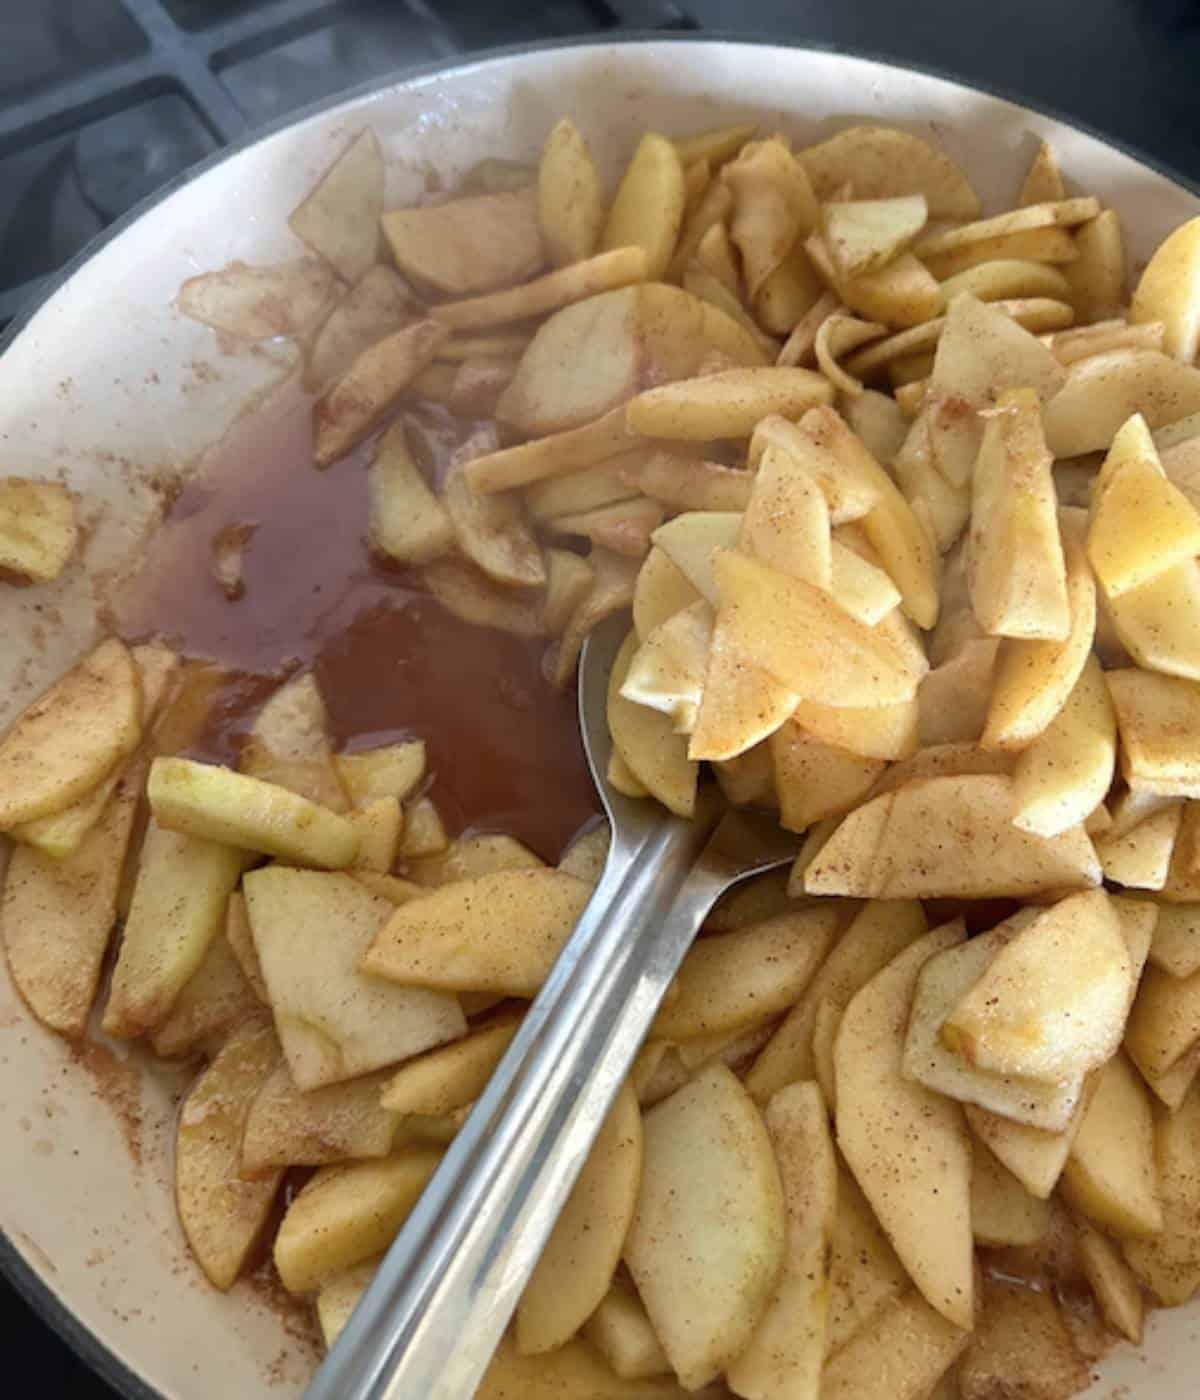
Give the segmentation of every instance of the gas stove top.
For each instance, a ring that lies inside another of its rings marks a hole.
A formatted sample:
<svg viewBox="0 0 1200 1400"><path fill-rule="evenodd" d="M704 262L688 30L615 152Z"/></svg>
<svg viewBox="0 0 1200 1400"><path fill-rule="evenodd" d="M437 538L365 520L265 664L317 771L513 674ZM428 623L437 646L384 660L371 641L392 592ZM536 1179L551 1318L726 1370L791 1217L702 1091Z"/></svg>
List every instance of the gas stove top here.
<svg viewBox="0 0 1200 1400"><path fill-rule="evenodd" d="M490 5L453 0L199 0L35 0L21 17L0 22L0 324L36 296L40 285L100 230L173 177L232 140L309 103L388 72L496 44L625 28L669 29L695 26L675 0L535 0L495 13Z"/></svg>
<svg viewBox="0 0 1200 1400"><path fill-rule="evenodd" d="M917 7L890 0L541 0L500 3L495 0L0 0L0 327L36 300L42 287L98 232L197 160L308 103L403 68L495 46L572 35L600 36L620 30L726 30L845 48L947 73L1057 111L1200 184L1200 3L1195 0L995 0L987 7L965 8L959 0L925 0ZM114 1400L113 1392L0 1279L0 1343L13 1391L80 1400ZM847 110L869 108L869 95L847 95Z"/></svg>

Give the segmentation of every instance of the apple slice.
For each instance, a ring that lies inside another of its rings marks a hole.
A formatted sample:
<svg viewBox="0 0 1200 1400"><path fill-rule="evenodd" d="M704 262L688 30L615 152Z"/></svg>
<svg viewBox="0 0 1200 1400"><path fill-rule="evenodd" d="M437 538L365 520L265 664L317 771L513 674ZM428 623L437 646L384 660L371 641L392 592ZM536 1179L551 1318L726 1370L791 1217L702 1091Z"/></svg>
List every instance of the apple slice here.
<svg viewBox="0 0 1200 1400"><path fill-rule="evenodd" d="M279 1035L295 1084L304 1091L353 1078L464 1035L467 1025L456 998L416 986L398 987L359 971L359 961L394 911L390 902L371 893L351 876L271 866L248 873L243 884L253 936Z"/></svg>
<svg viewBox="0 0 1200 1400"><path fill-rule="evenodd" d="M1200 219L1193 218L1177 228L1159 245L1144 270L1134 291L1130 307L1130 320L1135 323L1154 321L1162 322L1165 329L1164 350L1189 366L1195 361L1200 344Z"/></svg>
<svg viewBox="0 0 1200 1400"><path fill-rule="evenodd" d="M839 1147L911 1277L932 1308L957 1327L971 1328L974 1309L974 1264L970 1217L970 1146L961 1110L955 1103L905 1077L902 1068L906 1028L921 969L932 956L961 942L962 925L948 924L929 933L901 953L858 992L844 1014L834 1047L838 1105L837 1134ZM899 1157L907 1164L901 1173L894 1168Z"/></svg>
<svg viewBox="0 0 1200 1400"><path fill-rule="evenodd" d="M320 1166L349 1160L383 1158L391 1152L401 1118L380 1106L380 1092L388 1077L385 1070L307 1092L297 1088L285 1063L280 1063L264 1082L247 1115L241 1145L241 1175L248 1180L256 1180L291 1166Z"/></svg>
<svg viewBox="0 0 1200 1400"><path fill-rule="evenodd" d="M1070 1153L1062 1182L1067 1201L1096 1224L1122 1237L1154 1235L1164 1229L1164 1216L1158 1192L1154 1121L1149 1095L1128 1060L1119 1053L1105 1065Z"/></svg>
<svg viewBox="0 0 1200 1400"><path fill-rule="evenodd" d="M929 1090L966 1104L973 1104L1048 1132L1064 1131L1081 1098L1085 1082L1082 1075L1052 1084L981 1070L947 1047L942 1037L946 1016L983 973L999 952L1033 917L1024 911L996 928L930 959L921 971L909 1021L903 1061L904 1075Z"/></svg>
<svg viewBox="0 0 1200 1400"><path fill-rule="evenodd" d="M786 1231L784 1196L768 1133L759 1112L734 1075L722 1065L712 1065L645 1115L645 1160L637 1203L625 1248L625 1260L672 1367L686 1388L695 1390L709 1383L745 1349L769 1302L784 1260Z"/></svg>
<svg viewBox="0 0 1200 1400"><path fill-rule="evenodd" d="M939 1032L944 1043L971 1064L992 1073L1034 1079L1051 1084L1078 1077L1106 1062L1119 1047L1137 981L1114 904L1104 890L1072 895L1040 913L1000 947L977 981L952 1009Z"/></svg>
<svg viewBox="0 0 1200 1400"><path fill-rule="evenodd" d="M441 1153L428 1146L404 1148L383 1160L356 1162L321 1168L290 1202L274 1241L273 1259L284 1287L294 1293L309 1293L344 1271L387 1250L438 1165Z"/></svg>
<svg viewBox="0 0 1200 1400"><path fill-rule="evenodd" d="M782 1180L787 1218L786 1253L776 1290L746 1349L727 1368L726 1379L733 1392L750 1400L773 1400L786 1396L817 1396L824 1361L829 1290L828 1275L837 1210L838 1167L824 1102L815 1083L795 1083L773 1096L764 1115Z"/></svg>
<svg viewBox="0 0 1200 1400"><path fill-rule="evenodd" d="M191 1089L180 1110L175 1143L175 1193L180 1222L192 1253L212 1285L226 1291L234 1282L267 1221L283 1173L278 1171L251 1183L240 1178L242 1133L253 1101L279 1060L279 1047L268 1019L262 1017L249 1020L229 1041Z"/></svg>
<svg viewBox="0 0 1200 1400"><path fill-rule="evenodd" d="M26 709L0 740L0 830L70 807L96 785L139 743L142 723L142 687L130 650L116 638L104 641Z"/></svg>
<svg viewBox="0 0 1200 1400"><path fill-rule="evenodd" d="M516 1345L524 1355L544 1354L572 1339L607 1295L618 1267L638 1196L643 1156L643 1128L636 1096L627 1082L620 1091L589 1153L521 1297L516 1314Z"/></svg>
<svg viewBox="0 0 1200 1400"><path fill-rule="evenodd" d="M362 972L410 987L426 987L449 991L484 991L531 999L536 994L593 892L586 883L554 868L503 871L442 887L393 911L360 962Z"/></svg>

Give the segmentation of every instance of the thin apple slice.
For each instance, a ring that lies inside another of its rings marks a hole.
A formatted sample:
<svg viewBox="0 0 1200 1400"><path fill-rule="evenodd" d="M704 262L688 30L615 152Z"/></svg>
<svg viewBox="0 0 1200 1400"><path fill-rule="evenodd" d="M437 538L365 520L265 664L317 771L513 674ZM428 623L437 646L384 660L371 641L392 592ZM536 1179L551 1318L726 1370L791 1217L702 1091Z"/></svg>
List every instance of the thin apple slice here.
<svg viewBox="0 0 1200 1400"><path fill-rule="evenodd" d="M772 1400L785 1396L817 1396L826 1347L830 1260L837 1210L838 1167L824 1102L815 1083L796 1083L774 1095L766 1109L765 1118L782 1181L787 1219L786 1248L782 1271L774 1293L746 1349L727 1368L727 1382L734 1393L750 1400Z"/></svg>
<svg viewBox="0 0 1200 1400"><path fill-rule="evenodd" d="M16 845L8 864L0 908L0 928L11 977L35 1016L49 1028L76 1038L84 1033L100 980L103 961L116 920L118 894L139 803L146 764L137 759L118 784L98 819L72 854L58 861L32 846Z"/></svg>
<svg viewBox="0 0 1200 1400"><path fill-rule="evenodd" d="M1113 901L1104 890L1074 894L1039 914L1002 945L979 978L954 1007L941 1028L942 1041L971 1064L994 1073L1054 1083L1077 1077L1106 1062L1118 1049L1137 982Z"/></svg>
<svg viewBox="0 0 1200 1400"><path fill-rule="evenodd" d="M623 1085L589 1153L521 1297L516 1314L516 1344L524 1355L544 1354L572 1339L607 1295L620 1260L638 1196L643 1156L643 1127L637 1099L630 1085Z"/></svg>
<svg viewBox="0 0 1200 1400"><path fill-rule="evenodd" d="M445 886L394 911L362 959L362 971L412 987L427 987L449 991L490 991L518 997L535 996L591 895L591 888L584 882L553 868L505 871Z"/></svg>
<svg viewBox="0 0 1200 1400"><path fill-rule="evenodd" d="M1047 1132L1061 1132L1066 1128L1082 1096L1085 1082L1082 1075L1052 1084L982 1070L948 1047L941 1036L947 1015L984 972L1001 949L1031 920L1024 912L984 934L928 960L919 977L905 1043L903 1069L905 1076L929 1090L965 1104L972 1104Z"/></svg>
<svg viewBox="0 0 1200 1400"><path fill-rule="evenodd" d="M152 819L143 840L136 879L102 1023L104 1033L120 1038L133 1038L157 1027L166 1020L181 990L199 967L222 922L227 901L245 866L245 854L237 849L167 830Z"/></svg>
<svg viewBox="0 0 1200 1400"><path fill-rule="evenodd" d="M908 781L900 790L879 795L849 813L805 873L805 888L809 894L837 894L871 898L1014 897L1090 888L1100 883L1101 873L1092 843L1080 825L1047 839L1013 827L1011 779L1002 775L973 773Z"/></svg>
<svg viewBox="0 0 1200 1400"><path fill-rule="evenodd" d="M282 1283L292 1293L309 1293L327 1280L386 1251L439 1163L440 1153L430 1146L406 1147L379 1161L356 1162L321 1168L291 1201L275 1238L273 1256Z"/></svg>
<svg viewBox="0 0 1200 1400"><path fill-rule="evenodd" d="M397 987L358 970L361 958L394 911L388 900L372 894L351 876L312 872L277 865L250 872L243 882L253 937L285 1056L298 1088L309 1090L364 1074L464 1035L467 1026L456 998L417 986Z"/></svg>
<svg viewBox="0 0 1200 1400"><path fill-rule="evenodd" d="M787 912L735 932L707 937L695 943L684 959L676 979L677 994L662 1006L653 1024L651 1035L672 1042L738 1031L772 1018L797 1002L831 946L838 921L833 907L823 905Z"/></svg>
<svg viewBox="0 0 1200 1400"><path fill-rule="evenodd" d="M396 1137L400 1116L380 1106L380 1093L388 1075L383 1071L309 1091L298 1089L285 1062L278 1065L263 1084L247 1114L241 1145L241 1171L244 1179L255 1180L291 1166L321 1166L353 1159L372 1159L388 1156Z"/></svg>
<svg viewBox="0 0 1200 1400"><path fill-rule="evenodd" d="M180 1110L175 1145L175 1193L180 1222L192 1253L212 1285L227 1291L235 1281L268 1220L282 1174L279 1170L261 1180L249 1182L240 1178L241 1144L245 1121L255 1097L279 1060L279 1047L269 1021L264 1017L251 1020L233 1036L191 1089Z"/></svg>
<svg viewBox="0 0 1200 1400"><path fill-rule="evenodd" d="M645 1153L641 1185L624 1257L670 1363L684 1386L695 1390L709 1383L745 1348L769 1301L784 1259L786 1226L783 1193L767 1130L760 1114L733 1074L722 1065L713 1065L645 1115Z"/></svg>
<svg viewBox="0 0 1200 1400"><path fill-rule="evenodd" d="M626 698L623 691L638 645L637 634L631 629L614 661L608 686L607 717L615 751L646 790L671 811L688 819L694 813L699 764L689 758L687 738L676 730L669 716Z"/></svg>
<svg viewBox="0 0 1200 1400"><path fill-rule="evenodd" d="M902 1071L906 1026L922 967L932 956L961 942L962 925L949 924L933 931L908 947L861 989L846 1009L834 1048L838 1104L837 1133L839 1147L911 1277L931 1307L954 1325L969 1328L974 1320L974 1266L970 1219L970 1145L959 1105L906 1078ZM898 1153L908 1166L899 1174L894 1166Z"/></svg>
<svg viewBox="0 0 1200 1400"><path fill-rule="evenodd" d="M26 709L0 740L0 830L67 808L94 787L138 744L142 725L142 687L132 655L123 643L114 638L104 641Z"/></svg>
<svg viewBox="0 0 1200 1400"><path fill-rule="evenodd" d="M1119 1054L1106 1063L1070 1153L1063 1178L1063 1189L1069 1203L1097 1224L1123 1238L1153 1235L1164 1229L1164 1216L1158 1192L1158 1169L1156 1164L1154 1121L1149 1095L1127 1059Z"/></svg>

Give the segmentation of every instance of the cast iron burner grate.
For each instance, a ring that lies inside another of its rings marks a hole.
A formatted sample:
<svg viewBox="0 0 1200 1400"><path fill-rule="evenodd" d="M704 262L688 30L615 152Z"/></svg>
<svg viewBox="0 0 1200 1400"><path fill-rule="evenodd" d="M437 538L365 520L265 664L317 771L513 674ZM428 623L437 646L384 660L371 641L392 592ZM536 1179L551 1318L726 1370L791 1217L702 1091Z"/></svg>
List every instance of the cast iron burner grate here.
<svg viewBox="0 0 1200 1400"><path fill-rule="evenodd" d="M625 28L691 29L695 24L674 0L532 0L515 9L477 0L49 0L6 22L0 74L0 323L7 322L78 249L130 207L198 160L257 127L315 100L403 67L501 43Z"/></svg>

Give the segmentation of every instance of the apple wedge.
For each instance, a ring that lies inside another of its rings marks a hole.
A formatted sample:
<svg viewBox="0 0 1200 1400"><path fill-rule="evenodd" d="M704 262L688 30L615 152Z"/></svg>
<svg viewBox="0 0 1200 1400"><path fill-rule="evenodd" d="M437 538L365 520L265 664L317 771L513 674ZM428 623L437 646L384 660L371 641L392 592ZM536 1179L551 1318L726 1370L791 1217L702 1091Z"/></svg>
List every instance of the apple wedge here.
<svg viewBox="0 0 1200 1400"><path fill-rule="evenodd" d="M1095 354L1071 365L1064 386L1045 404L1043 422L1048 446L1056 458L1074 456L1093 451L1106 451L1122 425L1134 414L1142 414L1151 429L1157 429L1200 409L1200 370L1152 348L1123 347Z"/></svg>
<svg viewBox="0 0 1200 1400"><path fill-rule="evenodd" d="M1027 1247L1035 1244L1047 1234L1051 1220L1050 1208L1044 1200L1035 1196L986 1148L978 1147L972 1152L971 1207L972 1231L977 1244L987 1247Z"/></svg>
<svg viewBox="0 0 1200 1400"><path fill-rule="evenodd" d="M519 1019L512 1016L499 1016L461 1039L409 1060L384 1082L379 1097L383 1108L398 1114L446 1115L473 1102L485 1086L519 1027Z"/></svg>
<svg viewBox="0 0 1200 1400"><path fill-rule="evenodd" d="M460 296L523 282L539 270L544 260L536 197L527 190L474 195L440 203L388 211L382 215L382 230L400 272L449 296Z"/></svg>
<svg viewBox="0 0 1200 1400"><path fill-rule="evenodd" d="M761 669L745 662L728 639L719 618L714 628L699 706L689 741L688 756L720 764L716 772L730 800L760 802L775 806L773 770L765 740L778 729L795 709L799 698ZM730 781L730 764L747 760L752 753L758 754L756 776L750 779L749 795L743 798L734 795L741 785Z"/></svg>
<svg viewBox="0 0 1200 1400"><path fill-rule="evenodd" d="M1139 1285L1116 1245L1082 1218L1075 1221L1077 1249L1083 1273L1109 1325L1136 1345L1141 1343L1145 1305Z"/></svg>
<svg viewBox="0 0 1200 1400"><path fill-rule="evenodd" d="M432 318L412 321L361 351L342 375L318 398L313 407L314 463L319 467L328 468L383 424L406 389L431 362L449 332Z"/></svg>
<svg viewBox="0 0 1200 1400"><path fill-rule="evenodd" d="M866 904L834 944L799 1000L772 1036L745 1077L746 1088L758 1103L765 1104L774 1092L795 1081L810 1079L815 1075L813 1052L816 1009L823 1002L837 1006L839 1017L862 986L915 939L928 931L921 905L915 901L873 901Z"/></svg>
<svg viewBox="0 0 1200 1400"><path fill-rule="evenodd" d="M267 782L218 766L181 758L160 756L152 762L146 791L152 812L161 826L192 837L250 851L257 851L301 864L341 869L355 861L360 838L348 818L274 783Z"/></svg>
<svg viewBox="0 0 1200 1400"><path fill-rule="evenodd" d="M380 1091L388 1076L383 1071L309 1091L298 1089L285 1062L278 1064L262 1085L246 1116L241 1146L241 1175L248 1180L256 1180L290 1166L319 1166L355 1159L383 1158L391 1151L400 1119L399 1115L380 1106Z"/></svg>
<svg viewBox="0 0 1200 1400"><path fill-rule="evenodd" d="M1031 1397L1069 1397L1086 1389L1091 1378L1089 1366L1075 1345L1053 1296L999 1280L985 1281L980 1321L965 1350L958 1368L958 1384L962 1400L989 1400L1006 1392Z"/></svg>
<svg viewBox="0 0 1200 1400"><path fill-rule="evenodd" d="M1126 781L1142 790L1170 796L1200 796L1200 749L1192 739L1200 712L1200 685L1178 677L1165 676L1136 668L1124 668L1107 672L1105 677L1116 714L1121 743L1122 771Z"/></svg>
<svg viewBox="0 0 1200 1400"><path fill-rule="evenodd" d="M660 1008L650 1034L673 1043L740 1030L777 1016L797 1001L826 956L834 938L838 915L830 905L795 909L729 934L709 936L696 942L685 957L676 978L677 994Z"/></svg>
<svg viewBox="0 0 1200 1400"><path fill-rule="evenodd" d="M703 599L669 618L641 641L631 659L621 690L623 699L662 712L670 719L678 733L689 733L694 729L704 687L713 627L713 616L710 606Z"/></svg>
<svg viewBox="0 0 1200 1400"><path fill-rule="evenodd" d="M806 699L824 703L834 694L843 705L858 706L890 704L911 699L920 680L911 661L878 629L866 627L818 589L765 566L735 550L723 550L713 560L719 600L718 627L724 620L730 639L742 656Z"/></svg>
<svg viewBox="0 0 1200 1400"><path fill-rule="evenodd" d="M574 1339L553 1351L533 1356L522 1356L509 1338L501 1340L473 1400L566 1400L570 1397L589 1397L593 1400L679 1400L683 1393L674 1376L660 1375L634 1379L624 1379L615 1374L596 1349L583 1340Z"/></svg>
<svg viewBox="0 0 1200 1400"><path fill-rule="evenodd" d="M1181 978L1165 973L1157 967L1150 967L1143 976L1129 1018L1125 1039L1126 1048L1138 1067L1151 1076L1161 1076L1169 1070L1200 1041L1200 973Z"/></svg>
<svg viewBox="0 0 1200 1400"><path fill-rule="evenodd" d="M378 260L380 239L379 220L383 210L385 174L383 153L376 133L368 126L357 135L327 171L312 191L289 217L289 228L311 248L329 261L341 277L352 284Z"/></svg>
<svg viewBox="0 0 1200 1400"><path fill-rule="evenodd" d="M1084 1082L1082 1075L1051 1084L979 1069L946 1045L942 1034L947 1016L963 995L976 983L999 952L1031 922L1031 913L1025 910L994 929L930 958L918 978L904 1049L903 1074L928 1090L965 1104L972 1104L1047 1132L1063 1132L1082 1097Z"/></svg>
<svg viewBox="0 0 1200 1400"><path fill-rule="evenodd" d="M1096 588L1084 548L1083 533L1085 522L1082 512L1065 510L1059 512L1070 619L1066 640L1005 639L997 655L991 701L981 742L985 747L1009 751L1023 749L1047 728L1066 702L1085 665L1096 636Z"/></svg>
<svg viewBox="0 0 1200 1400"><path fill-rule="evenodd" d="M1134 292L1130 306L1130 320L1135 323L1162 321L1165 331L1164 350L1185 364L1193 364L1200 346L1200 220L1194 218L1179 226L1159 245L1142 273Z"/></svg>
<svg viewBox="0 0 1200 1400"><path fill-rule="evenodd" d="M686 291L654 280L593 295L553 313L537 330L497 406L496 417L527 435L540 437L590 425L649 386L666 384L695 375L714 353L736 366L764 366L768 361L756 338L727 314ZM635 443L627 436L610 447L609 456ZM468 472L476 489L490 489Z"/></svg>
<svg viewBox="0 0 1200 1400"><path fill-rule="evenodd" d="M438 1165L440 1153L429 1146L403 1148L387 1158L321 1168L290 1202L274 1241L273 1258L283 1286L293 1293L309 1293L344 1271L386 1251Z"/></svg>
<svg viewBox="0 0 1200 1400"><path fill-rule="evenodd" d="M875 1400L883 1394L894 1400L924 1400L967 1347L971 1334L940 1314L914 1289L884 1303L869 1323L828 1359L822 1375L820 1394L823 1400Z"/></svg>
<svg viewBox="0 0 1200 1400"><path fill-rule="evenodd" d="M35 583L49 582L61 575L76 550L79 538L75 496L64 486L56 482L7 477L0 485L0 568Z"/></svg>
<svg viewBox="0 0 1200 1400"><path fill-rule="evenodd" d="M828 1273L837 1213L838 1167L825 1106L815 1083L796 1083L772 1096L764 1117L781 1176L787 1220L786 1245L781 1274L772 1297L745 1350L727 1367L726 1380L733 1392L747 1400L817 1399L825 1353L829 1290Z"/></svg>
<svg viewBox="0 0 1200 1400"><path fill-rule="evenodd" d="M636 1096L628 1083L621 1088L559 1216L517 1306L515 1338L518 1350L525 1355L543 1354L571 1340L607 1295L618 1267L638 1197L643 1157L643 1128Z"/></svg>
<svg viewBox="0 0 1200 1400"><path fill-rule="evenodd" d="M973 1066L996 1074L1033 1079L1051 1084L1078 1077L1106 1062L1119 1048L1137 981L1113 901L1103 889L1069 896L1037 915L1002 944L977 981L954 1006L939 1032L944 1043Z"/></svg>
<svg viewBox="0 0 1200 1400"><path fill-rule="evenodd" d="M962 926L950 923L920 938L879 972L856 995L845 1011L834 1047L838 1107L837 1134L839 1147L910 1276L932 1308L954 1325L969 1328L973 1322L974 1268L970 1218L970 1147L960 1106L905 1077L902 1071L906 1026L922 967L932 956L961 942ZM904 1172L895 1171L897 1155L907 1163Z"/></svg>
<svg viewBox="0 0 1200 1400"><path fill-rule="evenodd" d="M245 854L237 849L165 829L151 819L142 844L134 886L102 1023L103 1032L118 1038L132 1038L156 1028L166 1020L181 990L199 967L224 918L226 903L245 866Z"/></svg>
<svg viewBox="0 0 1200 1400"><path fill-rule="evenodd" d="M1107 794L1112 783L1116 760L1116 717L1098 660L1091 656L1060 712L1045 730L1018 756L1013 775L1014 824L1042 836L1054 836L1085 821Z"/></svg>
<svg viewBox="0 0 1200 1400"><path fill-rule="evenodd" d="M1161 1305L1171 1307L1186 1304L1200 1286L1200 1178L1196 1166L1200 1149L1200 1088L1193 1086L1175 1113L1156 1113L1154 1123L1155 1151L1154 1158L1158 1174L1158 1191L1162 1212L1162 1230L1145 1238L1128 1238L1122 1241L1123 1255L1136 1276Z"/></svg>
<svg viewBox="0 0 1200 1400"><path fill-rule="evenodd" d="M681 570L688 583L706 600L715 607L719 598L715 574L715 560L718 553L735 547L743 528L743 515L738 512L708 512L693 511L683 513L655 530L654 546Z"/></svg>
<svg viewBox="0 0 1200 1400"><path fill-rule="evenodd" d="M623 1282L614 1281L613 1285L584 1327L582 1335L598 1350L616 1375L627 1380L642 1380L670 1374L670 1365L652 1328L644 1307L633 1289Z"/></svg>
<svg viewBox="0 0 1200 1400"><path fill-rule="evenodd" d="M988 419L974 466L968 575L972 607L982 628L987 634L1062 642L1070 633L1070 616L1065 569L1049 455L1041 431L1037 396L1033 390L1023 389L1001 394L994 417Z"/></svg>
<svg viewBox="0 0 1200 1400"><path fill-rule="evenodd" d="M821 207L824 240L840 278L849 279L878 270L908 248L927 222L928 208L924 195L916 194L876 200L829 201Z"/></svg>
<svg viewBox="0 0 1200 1400"><path fill-rule="evenodd" d="M797 154L819 198L826 199L849 183L859 199L893 198L917 192L925 196L930 218L954 220L974 219L979 213L980 201L962 171L943 151L909 132L893 127L865 124L846 128L819 144L804 148Z"/></svg>
<svg viewBox="0 0 1200 1400"><path fill-rule="evenodd" d="M1051 1132L1036 1128L971 1104L964 1104L965 1117L972 1132L1032 1195L1040 1199L1048 1199L1059 1181L1072 1145L1080 1127L1097 1076L1093 1075L1085 1082L1080 1100L1062 1132Z"/></svg>
<svg viewBox="0 0 1200 1400"><path fill-rule="evenodd" d="M315 1308L322 1338L327 1349L332 1347L349 1321L358 1302L373 1278L381 1261L373 1257L323 1282L317 1293Z"/></svg>
<svg viewBox="0 0 1200 1400"><path fill-rule="evenodd" d="M234 1283L269 1218L282 1174L279 1170L253 1183L240 1177L242 1131L251 1106L279 1059L279 1048L269 1021L263 1017L250 1020L233 1035L205 1072L197 1079L180 1109L175 1141L175 1196L180 1221L191 1252L214 1287L227 1291Z"/></svg>
<svg viewBox="0 0 1200 1400"><path fill-rule="evenodd" d="M211 1052L223 1044L231 1031L260 1010L263 1004L247 979L224 933L219 931L211 942L199 967L183 986L167 1018L151 1035L150 1042L156 1055L166 1059Z"/></svg>
<svg viewBox="0 0 1200 1400"><path fill-rule="evenodd" d="M722 1065L712 1065L645 1115L643 1176L623 1255L664 1350L682 1385L695 1391L713 1380L745 1349L769 1303L786 1256L785 1200L768 1132L758 1111L734 1075Z"/></svg>
<svg viewBox="0 0 1200 1400"><path fill-rule="evenodd" d="M424 564L449 552L454 546L455 530L445 506L431 490L409 450L404 423L400 420L380 437L368 474L369 536L372 548L402 564Z"/></svg>
<svg viewBox="0 0 1200 1400"><path fill-rule="evenodd" d="M12 850L0 899L0 932L12 980L36 1017L51 1029L72 1037L83 1036L100 981L103 962L116 919L118 894L146 771L144 761L135 760L102 810L101 815L72 853L58 861L32 846L18 845Z"/></svg>
<svg viewBox="0 0 1200 1400"><path fill-rule="evenodd" d="M1087 547L1090 562L1108 598L1113 599L1149 582L1173 566L1193 559L1200 551L1200 514L1180 489L1166 476L1144 419L1136 414L1118 431L1098 477L1092 503Z"/></svg>
<svg viewBox="0 0 1200 1400"><path fill-rule="evenodd" d="M690 819L695 809L699 764L688 757L687 737L678 732L670 716L657 709L650 709L626 697L623 692L638 646L637 633L631 629L615 659L609 679L607 702L607 718L615 752L646 791L677 815Z"/></svg>
<svg viewBox="0 0 1200 1400"><path fill-rule="evenodd" d="M258 713L239 757L239 771L283 787L336 812L346 812L351 804L334 763L325 704L314 676L309 671L292 678L276 691Z"/></svg>
<svg viewBox="0 0 1200 1400"><path fill-rule="evenodd" d="M547 868L505 871L445 886L393 912L360 962L363 972L413 987L428 987L448 991L490 991L529 999L536 994L591 895L590 885L558 870Z"/></svg>
<svg viewBox="0 0 1200 1400"><path fill-rule="evenodd" d="M139 743L142 724L142 688L133 657L126 646L116 638L105 640L37 699L17 719L0 740L0 830L70 807L101 781Z"/></svg>
<svg viewBox="0 0 1200 1400"><path fill-rule="evenodd" d="M555 266L563 266L590 256L596 248L604 221L604 198L599 178L588 144L569 117L564 117L552 128L543 145L539 161L537 186L539 220L547 252Z"/></svg>
<svg viewBox="0 0 1200 1400"><path fill-rule="evenodd" d="M607 250L631 246L641 247L646 254L648 279L660 279L666 271L681 231L686 199L686 189L683 165L675 145L664 137L653 132L643 135L622 177L600 236L600 248Z"/></svg>
<svg viewBox="0 0 1200 1400"><path fill-rule="evenodd" d="M828 592L832 591L832 539L828 503L818 484L790 454L769 445L759 464L750 500L744 513L739 540L740 549L764 564Z"/></svg>
<svg viewBox="0 0 1200 1400"><path fill-rule="evenodd" d="M788 830L803 832L819 821L844 814L867 796L886 767L885 760L867 757L829 743L807 731L799 716L786 721L769 736L768 743L773 762L781 825Z"/></svg>
<svg viewBox="0 0 1200 1400"><path fill-rule="evenodd" d="M1062 1187L1069 1204L1100 1226L1123 1238L1153 1235L1164 1229L1164 1217L1159 1194L1155 1147L1154 1119L1149 1096L1129 1061L1120 1053L1105 1064L1068 1158Z"/></svg>
<svg viewBox="0 0 1200 1400"><path fill-rule="evenodd" d="M280 1038L294 1081L303 1091L350 1079L450 1041L466 1033L466 1022L455 997L416 986L398 987L359 971L359 961L394 911L389 901L371 893L352 877L273 866L248 873L243 884L255 946Z"/></svg>
<svg viewBox="0 0 1200 1400"><path fill-rule="evenodd" d="M340 378L359 355L371 345L398 330L418 312L419 307L408 285L393 268L377 264L368 269L334 307L315 335L308 356L305 385L319 392Z"/></svg>
<svg viewBox="0 0 1200 1400"><path fill-rule="evenodd" d="M836 1210L831 1241L828 1277L829 1291L826 1332L826 1357L834 1356L892 1301L914 1291L908 1276L853 1176L839 1160Z"/></svg>
<svg viewBox="0 0 1200 1400"><path fill-rule="evenodd" d="M1073 827L1055 837L1042 838L1011 825L1012 780L1002 775L965 774L908 781L902 788L867 801L848 815L805 872L805 890L810 894L835 894L869 898L1018 897L1092 887L1100 883L1100 868L1090 840L1081 827Z"/></svg>

